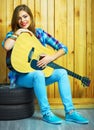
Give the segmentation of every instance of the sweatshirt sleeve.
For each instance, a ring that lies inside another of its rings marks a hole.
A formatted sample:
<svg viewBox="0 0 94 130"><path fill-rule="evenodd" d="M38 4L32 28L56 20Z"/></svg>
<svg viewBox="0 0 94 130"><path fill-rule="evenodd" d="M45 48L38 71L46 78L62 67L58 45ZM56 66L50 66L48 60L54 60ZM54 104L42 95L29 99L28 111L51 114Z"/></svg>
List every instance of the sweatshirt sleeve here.
<svg viewBox="0 0 94 130"><path fill-rule="evenodd" d="M40 28L37 28L36 31L36 35L37 37L44 46L49 45L56 50L63 49L66 55L68 52L68 48L61 42L60 42L52 36Z"/></svg>
<svg viewBox="0 0 94 130"><path fill-rule="evenodd" d="M11 31L7 33L4 40L2 41L2 45L4 48L4 44L7 38L11 37L12 34L13 36L13 32Z"/></svg>

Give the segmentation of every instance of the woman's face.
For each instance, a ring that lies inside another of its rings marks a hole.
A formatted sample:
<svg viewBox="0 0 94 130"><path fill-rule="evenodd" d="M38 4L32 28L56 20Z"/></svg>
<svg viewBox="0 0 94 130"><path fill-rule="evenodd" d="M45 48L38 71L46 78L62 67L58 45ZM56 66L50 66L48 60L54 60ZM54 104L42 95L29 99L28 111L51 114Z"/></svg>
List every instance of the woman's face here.
<svg viewBox="0 0 94 130"><path fill-rule="evenodd" d="M21 10L18 15L18 24L20 28L22 28L26 29L30 26L31 22L31 20L30 15L26 12L22 10Z"/></svg>

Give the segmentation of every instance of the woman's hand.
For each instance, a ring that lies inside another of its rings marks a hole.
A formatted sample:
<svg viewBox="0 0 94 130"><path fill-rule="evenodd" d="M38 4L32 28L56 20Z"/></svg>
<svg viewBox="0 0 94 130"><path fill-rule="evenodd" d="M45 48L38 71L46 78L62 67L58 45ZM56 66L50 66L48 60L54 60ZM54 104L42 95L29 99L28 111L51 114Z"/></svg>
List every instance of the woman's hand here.
<svg viewBox="0 0 94 130"><path fill-rule="evenodd" d="M38 62L37 61L37 66L40 67L45 68L49 62L50 63L52 60L52 56L46 55L41 55Z"/></svg>
<svg viewBox="0 0 94 130"><path fill-rule="evenodd" d="M15 40L11 38L8 38L5 42L4 47L6 51L8 51L12 49L15 43ZM32 37L33 33L27 29L21 29L23 28L19 29L12 35L16 36L14 35L18 36L22 33L25 32L29 33Z"/></svg>
<svg viewBox="0 0 94 130"><path fill-rule="evenodd" d="M39 56L43 58L39 58L39 60L37 64L38 68L39 67L45 68L47 65L49 63L55 60L65 54L64 50L62 49L58 50L57 52L50 56L51 55L47 55L43 54Z"/></svg>
<svg viewBox="0 0 94 130"><path fill-rule="evenodd" d="M21 33L26 32L30 34L32 37L33 34L30 30L21 28L22 29L18 29L15 33L15 35L19 36Z"/></svg>

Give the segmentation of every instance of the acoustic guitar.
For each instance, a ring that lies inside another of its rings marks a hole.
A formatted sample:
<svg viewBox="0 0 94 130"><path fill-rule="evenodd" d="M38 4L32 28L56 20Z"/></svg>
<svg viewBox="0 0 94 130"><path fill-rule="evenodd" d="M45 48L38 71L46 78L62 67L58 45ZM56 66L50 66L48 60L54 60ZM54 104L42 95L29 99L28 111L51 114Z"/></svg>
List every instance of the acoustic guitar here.
<svg viewBox="0 0 94 130"><path fill-rule="evenodd" d="M41 68L37 66L37 61L39 60L40 56L44 54L48 54L50 55L55 53L56 52L52 49L50 49L48 48L43 46L37 38L33 35L32 36L28 33L22 33L17 39L13 48L11 56L11 62L12 66L15 70L19 72L24 73L32 72L36 70L39 70L43 71L46 77L51 75L54 69L56 69L61 68L66 70L69 75L80 80L81 80L81 81L84 87L85 86L89 86L90 84L90 79L86 77L83 77L63 67L53 62L49 63L46 68Z"/></svg>

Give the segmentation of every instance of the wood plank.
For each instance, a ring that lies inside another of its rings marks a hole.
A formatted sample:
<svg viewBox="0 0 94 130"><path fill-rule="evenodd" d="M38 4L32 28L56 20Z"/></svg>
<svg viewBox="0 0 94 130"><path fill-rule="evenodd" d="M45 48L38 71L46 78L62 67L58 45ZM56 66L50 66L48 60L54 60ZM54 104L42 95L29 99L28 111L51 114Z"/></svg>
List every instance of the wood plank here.
<svg viewBox="0 0 94 130"><path fill-rule="evenodd" d="M92 45L91 41L92 43L91 39L91 35L92 37L91 32L91 22L92 24L91 19L91 0L88 1L88 0L87 1L87 51L86 49L87 53L87 72L88 78L89 76L91 80L91 72L92 74L91 70L91 66L92 68L91 63L91 57L92 51L91 53L92 49ZM88 97L92 97L93 93L92 94L93 90L92 80L90 86L87 90L86 93L87 98Z"/></svg>
<svg viewBox="0 0 94 130"><path fill-rule="evenodd" d="M79 49L78 51L80 52L78 52L79 58L78 57L79 67L79 74L80 72L83 76L86 75L86 57L87 59L86 54L86 0L82 0L84 1L81 1L80 8L80 25L79 32L80 30L79 34L80 32L79 36L80 35L79 45L78 43ZM78 96L83 97L85 97L85 91L85 90L87 90L82 87L81 86L80 84L79 87L80 95Z"/></svg>
<svg viewBox="0 0 94 130"><path fill-rule="evenodd" d="M50 33L53 37L54 35L54 31L55 19L54 21L55 17L55 15L54 8L55 10L54 4L54 0L48 0L48 6L47 4L48 11L48 15L47 13L48 18L47 25L48 25L47 29L48 33Z"/></svg>
<svg viewBox="0 0 94 130"><path fill-rule="evenodd" d="M34 18L35 18L35 0L30 1L32 0L28 0L27 3L28 7L30 8Z"/></svg>
<svg viewBox="0 0 94 130"><path fill-rule="evenodd" d="M20 0L14 0L14 8L18 5L20 5L20 3L21 5Z"/></svg>
<svg viewBox="0 0 94 130"><path fill-rule="evenodd" d="M67 68L72 71L74 72L74 0L68 0L67 3L67 43L68 51L69 51L67 55ZM72 93L73 95L73 82L74 78L70 77L69 76L70 82Z"/></svg>
<svg viewBox="0 0 94 130"><path fill-rule="evenodd" d="M21 4L26 4L27 6L27 1L29 0L21 0Z"/></svg>
<svg viewBox="0 0 94 130"><path fill-rule="evenodd" d="M78 66L79 64L77 63L78 51L77 51L77 46L76 45L79 44L79 19L81 19L79 18L80 16L79 15L80 15L80 1L75 1L75 17L74 17L75 23L74 26L75 26L75 55L74 55L75 56L74 59L75 59L74 67L75 67L74 70L76 73L77 69L79 70L79 67ZM75 84L73 89L73 97L78 97L78 94L76 94L76 91L78 92L79 90L78 88L79 88L79 85L76 79L74 79L74 83ZM78 65L77 64L78 64Z"/></svg>
<svg viewBox="0 0 94 130"><path fill-rule="evenodd" d="M41 0L41 26L46 32L47 30L47 0L43 0L42 2Z"/></svg>
<svg viewBox="0 0 94 130"><path fill-rule="evenodd" d="M42 26L41 23L41 5L40 0L36 0L35 3L35 19L36 27L40 28Z"/></svg>
<svg viewBox="0 0 94 130"><path fill-rule="evenodd" d="M7 12L6 11L7 21L7 26L6 24L7 31L8 33L11 29L11 21L13 13L14 7L14 2L15 1L11 0L6 2L7 4L6 10ZM9 69L7 67L7 75L8 75ZM9 82L9 80L7 76L7 82Z"/></svg>
<svg viewBox="0 0 94 130"><path fill-rule="evenodd" d="M66 45L66 19L67 21L66 16L66 9L67 11L66 4L66 0L61 1L63 0L57 0L59 1L55 0L55 38ZM57 63L65 67L66 65L66 56L62 56L61 58L57 59ZM56 83L55 85L55 97L59 97L59 94L56 92L58 92L58 88Z"/></svg>
<svg viewBox="0 0 94 130"><path fill-rule="evenodd" d="M53 36L54 38L54 27L55 23L54 18L55 18L54 9L55 8L54 5L54 0L48 0L47 9L48 10L47 17L48 21L47 19L47 26L48 24L47 28L47 32ZM51 86L50 84L48 88L47 86L48 94L49 99L50 98L54 98L55 96L54 92L55 90L55 84L51 84Z"/></svg>
<svg viewBox="0 0 94 130"><path fill-rule="evenodd" d="M91 75L92 85L91 83L92 89L92 96L94 99L94 61L93 63L94 59L94 1L92 0L91 1L91 48L92 46L91 51L91 67L92 65L91 72L92 72Z"/></svg>
<svg viewBox="0 0 94 130"><path fill-rule="evenodd" d="M6 0L3 0L1 1L2 5L0 8L0 13L1 11L0 16L0 42L1 44L4 39L6 35L6 20L7 22L6 15ZM0 45L0 83L4 83L8 81L5 80L7 79L6 68L6 64L5 60L6 54L5 50L2 48L2 45Z"/></svg>
<svg viewBox="0 0 94 130"><path fill-rule="evenodd" d="M7 9L6 7L7 11L6 13L7 19L7 32L11 30L11 21L14 8L14 1L12 0L8 1L7 2Z"/></svg>

